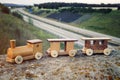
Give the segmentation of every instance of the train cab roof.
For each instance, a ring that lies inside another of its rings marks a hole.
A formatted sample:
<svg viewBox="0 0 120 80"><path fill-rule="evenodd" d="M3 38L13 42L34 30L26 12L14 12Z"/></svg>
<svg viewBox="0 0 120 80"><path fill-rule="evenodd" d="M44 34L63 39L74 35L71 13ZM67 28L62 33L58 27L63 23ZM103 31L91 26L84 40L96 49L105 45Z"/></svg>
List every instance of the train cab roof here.
<svg viewBox="0 0 120 80"><path fill-rule="evenodd" d="M39 39L34 39L32 40L27 40L27 42L32 44L41 43L43 41Z"/></svg>
<svg viewBox="0 0 120 80"><path fill-rule="evenodd" d="M72 42L79 41L77 39L46 39L50 42Z"/></svg>
<svg viewBox="0 0 120 80"><path fill-rule="evenodd" d="M83 40L111 40L111 38L105 37L95 37L91 38L85 37L80 38Z"/></svg>

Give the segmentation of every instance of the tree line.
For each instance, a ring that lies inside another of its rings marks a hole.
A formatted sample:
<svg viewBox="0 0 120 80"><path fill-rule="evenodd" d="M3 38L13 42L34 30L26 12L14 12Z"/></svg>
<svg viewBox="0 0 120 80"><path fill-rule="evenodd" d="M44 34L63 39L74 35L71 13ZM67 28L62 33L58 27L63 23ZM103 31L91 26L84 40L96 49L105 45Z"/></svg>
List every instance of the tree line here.
<svg viewBox="0 0 120 80"><path fill-rule="evenodd" d="M102 13L106 14L111 12L113 10L111 9L94 9L91 7L85 8L87 7L68 7L70 8L65 8L59 9L59 12L69 11L73 13L93 13L94 12L98 13Z"/></svg>
<svg viewBox="0 0 120 80"><path fill-rule="evenodd" d="M60 7L118 7L116 8L120 9L120 3L118 4L103 4L105 3L97 4L93 4L79 3L66 3L62 2L64 3L54 2L52 3L48 3L38 4L34 4L34 6L38 6L39 8L43 8L54 9L58 9Z"/></svg>
<svg viewBox="0 0 120 80"><path fill-rule="evenodd" d="M95 12L100 13L105 13L105 14L110 12L113 10L110 8L109 7L116 8L119 10L120 10L120 4L103 4L105 3L97 4L92 4L78 3L62 3L54 2L52 3L47 3L39 4L35 4L33 5L38 7L39 8L56 9L57 9L61 12L65 11L69 11L75 13L91 13ZM107 8L93 9L93 7L107 7L109 8Z"/></svg>

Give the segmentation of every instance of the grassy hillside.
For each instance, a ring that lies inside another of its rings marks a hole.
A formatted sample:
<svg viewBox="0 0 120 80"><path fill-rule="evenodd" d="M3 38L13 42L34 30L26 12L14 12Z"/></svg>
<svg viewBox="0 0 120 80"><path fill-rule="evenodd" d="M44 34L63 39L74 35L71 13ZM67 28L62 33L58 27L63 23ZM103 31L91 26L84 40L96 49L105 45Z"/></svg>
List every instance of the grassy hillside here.
<svg viewBox="0 0 120 80"><path fill-rule="evenodd" d="M5 54L7 49L9 46L9 40L12 39L16 39L17 46L20 45L24 45L26 44L26 40L31 39L33 39L38 38L43 40L44 44L44 49L46 50L48 46L48 44L46 40L48 38L52 38L57 37L51 34L48 34L48 32L46 32L43 30L38 29L38 28L31 25L23 21L22 20L15 17L9 14L4 14L0 12L0 54Z"/></svg>
<svg viewBox="0 0 120 80"><path fill-rule="evenodd" d="M113 11L107 14L101 14L95 13L91 14L91 18L88 19L82 22L76 23L78 24L74 23L76 24L72 23L78 27L91 30L102 33L110 35L115 36L120 38L120 34L119 36L120 32L120 11Z"/></svg>
<svg viewBox="0 0 120 80"><path fill-rule="evenodd" d="M89 11L91 13L85 12L87 9L84 10L84 8L80 8L82 10L79 10L79 8L76 8L73 9L69 7L68 8L66 7L62 7L64 8L54 9L38 9L34 10L33 8L33 13L40 16L53 19L54 20L60 21L63 22L68 23L75 26L86 29L91 30L102 33L118 37L120 38L120 34L119 36L120 32L120 10L113 10L109 12L105 13L103 12L107 10L107 9L102 10L102 9L97 10L97 9L94 11L93 12Z"/></svg>

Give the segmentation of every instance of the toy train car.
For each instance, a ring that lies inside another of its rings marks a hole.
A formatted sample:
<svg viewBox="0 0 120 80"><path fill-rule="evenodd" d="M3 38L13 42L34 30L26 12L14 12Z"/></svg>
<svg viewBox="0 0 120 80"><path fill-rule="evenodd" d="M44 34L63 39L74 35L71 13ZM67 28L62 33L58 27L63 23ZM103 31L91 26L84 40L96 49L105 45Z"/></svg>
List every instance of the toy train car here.
<svg viewBox="0 0 120 80"><path fill-rule="evenodd" d="M38 59L42 58L42 54L43 56L42 51L42 40L36 39L32 40L27 40L27 45L23 46L16 47L16 41L14 40L10 40L10 48L8 48L7 52L7 56L6 61L9 62L13 63L16 62L18 64L22 63L24 61L22 60L35 59L33 58Z"/></svg>
<svg viewBox="0 0 120 80"><path fill-rule="evenodd" d="M59 55L67 55L67 54L72 57L75 56L75 55L77 51L77 50L74 49L74 42L78 40L74 39L48 39L48 40L50 43L50 47L47 51L47 53L53 57L57 57ZM62 50L60 50L60 43L63 42L64 42L64 49Z"/></svg>
<svg viewBox="0 0 120 80"><path fill-rule="evenodd" d="M42 52L42 40L38 39L33 39L35 40L27 40L27 45L23 46L16 47L16 41L14 40L10 40L10 48L8 48L7 52L7 56L6 61L9 62L15 63L19 64L23 62L23 60L36 59L41 59L43 55ZM74 57L76 55L77 51L77 50L74 49L74 42L78 40L76 39L48 39L49 44L50 42L50 46L49 48L46 52L53 57L57 57L59 55L68 55L72 57ZM82 50L81 49L82 53L89 55L87 56L91 56L94 53L104 53L106 55L110 55L111 51L112 50L108 48L108 41L112 39L108 38L101 38L103 37L99 38L101 37L97 38L87 38L83 37L85 38L80 38L85 41L85 44ZM64 44L64 49L62 50L61 51L60 44L62 41Z"/></svg>
<svg viewBox="0 0 120 80"><path fill-rule="evenodd" d="M102 38L104 37L96 38L87 38L83 37L85 38L80 38L85 41L85 44L82 50L82 53L86 53L89 57L90 56L94 53L104 53L106 55L110 55L111 51L112 50L108 48L108 41L112 39L108 38Z"/></svg>

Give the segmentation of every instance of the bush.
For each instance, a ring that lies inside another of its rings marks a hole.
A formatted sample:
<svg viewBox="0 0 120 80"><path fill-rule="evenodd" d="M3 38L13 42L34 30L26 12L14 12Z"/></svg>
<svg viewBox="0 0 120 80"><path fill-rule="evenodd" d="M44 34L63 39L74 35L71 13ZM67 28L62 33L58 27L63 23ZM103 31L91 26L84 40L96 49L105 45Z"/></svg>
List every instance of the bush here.
<svg viewBox="0 0 120 80"><path fill-rule="evenodd" d="M28 19L28 23L32 25L33 25L33 21L32 18L29 17Z"/></svg>
<svg viewBox="0 0 120 80"><path fill-rule="evenodd" d="M96 12L101 13L105 13L106 14L111 12L113 10L111 9L99 9L97 10L96 11Z"/></svg>
<svg viewBox="0 0 120 80"><path fill-rule="evenodd" d="M120 6L118 6L118 10L120 10Z"/></svg>
<svg viewBox="0 0 120 80"><path fill-rule="evenodd" d="M2 4L0 4L0 11L4 13L9 14L10 12L9 8L5 6Z"/></svg>
<svg viewBox="0 0 120 80"><path fill-rule="evenodd" d="M12 12L12 15L20 19L23 19L23 16L16 12Z"/></svg>

